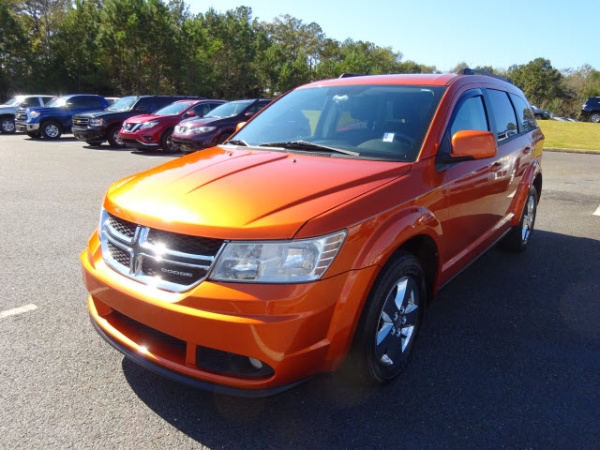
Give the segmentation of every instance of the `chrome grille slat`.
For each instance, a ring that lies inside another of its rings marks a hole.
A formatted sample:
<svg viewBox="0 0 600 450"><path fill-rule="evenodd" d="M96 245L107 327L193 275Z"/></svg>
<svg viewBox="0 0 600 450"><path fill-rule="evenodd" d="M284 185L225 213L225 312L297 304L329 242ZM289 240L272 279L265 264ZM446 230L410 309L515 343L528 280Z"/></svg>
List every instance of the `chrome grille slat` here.
<svg viewBox="0 0 600 450"><path fill-rule="evenodd" d="M100 231L103 258L110 267L123 275L145 284L173 292L182 292L202 282L207 276L223 244L221 240L184 235L143 227L111 215L104 211L102 217Z"/></svg>

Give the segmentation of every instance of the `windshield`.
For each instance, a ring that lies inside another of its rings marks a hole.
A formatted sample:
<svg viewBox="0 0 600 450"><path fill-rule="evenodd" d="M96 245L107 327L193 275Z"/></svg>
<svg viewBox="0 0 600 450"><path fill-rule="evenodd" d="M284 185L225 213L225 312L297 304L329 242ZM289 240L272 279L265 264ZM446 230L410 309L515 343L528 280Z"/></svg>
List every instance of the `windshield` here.
<svg viewBox="0 0 600 450"><path fill-rule="evenodd" d="M55 97L44 106L47 107L64 107L66 104L68 99L63 97Z"/></svg>
<svg viewBox="0 0 600 450"><path fill-rule="evenodd" d="M413 161L417 158L425 135L445 88L396 85L346 85L340 86L298 89L285 96L258 115L235 135L232 142L252 146L271 146L283 149L330 152L331 156L398 161Z"/></svg>
<svg viewBox="0 0 600 450"><path fill-rule="evenodd" d="M107 108L106 109L107 111L122 112L130 111L133 107L138 99L138 97L134 96L130 96L121 98Z"/></svg>
<svg viewBox="0 0 600 450"><path fill-rule="evenodd" d="M244 101L235 101L229 102L219 106L211 111L204 117L229 117L237 115L241 113L250 105L255 101L253 100L248 100Z"/></svg>
<svg viewBox="0 0 600 450"><path fill-rule="evenodd" d="M2 106L16 106L20 104L20 103L23 99L23 97L15 97L2 104Z"/></svg>
<svg viewBox="0 0 600 450"><path fill-rule="evenodd" d="M184 111L190 107L191 103L187 102L176 102L164 107L153 113L155 115L167 116L168 115L176 115L180 114Z"/></svg>

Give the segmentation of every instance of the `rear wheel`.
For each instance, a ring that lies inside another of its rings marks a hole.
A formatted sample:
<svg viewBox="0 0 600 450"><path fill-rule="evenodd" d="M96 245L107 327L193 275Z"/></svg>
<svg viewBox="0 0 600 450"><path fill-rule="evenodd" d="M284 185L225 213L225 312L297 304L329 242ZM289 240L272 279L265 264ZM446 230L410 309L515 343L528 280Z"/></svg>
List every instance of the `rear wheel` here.
<svg viewBox="0 0 600 450"><path fill-rule="evenodd" d="M114 148L121 148L125 147L125 145L119 133L121 127L119 126L114 126L109 129L108 134L108 141L110 146Z"/></svg>
<svg viewBox="0 0 600 450"><path fill-rule="evenodd" d="M11 134L15 133L15 123L13 118L9 117L3 117L0 121L0 131L4 134Z"/></svg>
<svg viewBox="0 0 600 450"><path fill-rule="evenodd" d="M43 123L41 127L41 133L44 138L52 140L60 138L62 131L59 123L55 121L51 120Z"/></svg>
<svg viewBox="0 0 600 450"><path fill-rule="evenodd" d="M161 141L161 147L165 153L175 153L179 152L179 145L175 143L172 139L173 129L167 129L163 134Z"/></svg>
<svg viewBox="0 0 600 450"><path fill-rule="evenodd" d="M519 224L513 227L507 234L501 242L501 247L506 250L516 252L521 252L525 250L532 233L533 233L537 209L538 198L536 188L531 186L528 196L524 205Z"/></svg>
<svg viewBox="0 0 600 450"><path fill-rule="evenodd" d="M401 372L407 361L414 345L422 320L426 299L425 276L419 261L411 254L403 252L383 269L369 295L358 326L350 355L344 371L354 379L367 384L381 384L396 378Z"/></svg>

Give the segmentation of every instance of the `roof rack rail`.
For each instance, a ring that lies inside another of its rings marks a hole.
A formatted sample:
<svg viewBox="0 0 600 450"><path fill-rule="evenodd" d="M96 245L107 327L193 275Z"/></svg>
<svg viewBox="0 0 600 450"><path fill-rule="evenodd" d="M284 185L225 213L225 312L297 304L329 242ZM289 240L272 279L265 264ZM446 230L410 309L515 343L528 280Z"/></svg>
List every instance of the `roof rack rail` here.
<svg viewBox="0 0 600 450"><path fill-rule="evenodd" d="M337 78L347 78L361 76L365 76L365 74L351 73L343 73Z"/></svg>
<svg viewBox="0 0 600 450"><path fill-rule="evenodd" d="M510 80L505 77L498 75L488 71L468 68L465 68L458 72L458 74L469 75L477 75L488 76L499 79L506 82L513 84Z"/></svg>

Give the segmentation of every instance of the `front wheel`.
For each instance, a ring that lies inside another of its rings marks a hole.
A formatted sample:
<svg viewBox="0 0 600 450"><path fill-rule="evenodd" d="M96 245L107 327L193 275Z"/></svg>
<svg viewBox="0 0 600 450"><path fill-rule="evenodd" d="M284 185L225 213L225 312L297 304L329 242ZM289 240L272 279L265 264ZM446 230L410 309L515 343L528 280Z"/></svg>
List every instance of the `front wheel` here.
<svg viewBox="0 0 600 450"><path fill-rule="evenodd" d="M14 119L13 119L9 117L5 117L0 120L0 131L4 134L14 134L15 132L15 124Z"/></svg>
<svg viewBox="0 0 600 450"><path fill-rule="evenodd" d="M523 252L526 248L532 233L533 233L537 209L538 197L536 188L532 185L523 208L519 224L511 228L501 242L501 247L506 250L516 252Z"/></svg>
<svg viewBox="0 0 600 450"><path fill-rule="evenodd" d="M591 114L590 113L589 120L590 122L595 123L600 123L600 114L599 112L595 112Z"/></svg>
<svg viewBox="0 0 600 450"><path fill-rule="evenodd" d="M52 140L60 138L62 131L60 126L61 125L54 121L47 121L42 124L41 129L41 133L44 138Z"/></svg>
<svg viewBox="0 0 600 450"><path fill-rule="evenodd" d="M179 152L179 145L175 143L172 139L173 129L167 129L164 133L161 139L161 146L164 152L172 154Z"/></svg>
<svg viewBox="0 0 600 450"><path fill-rule="evenodd" d="M107 137L110 147L115 148L124 148L125 146L124 142L120 135L120 126L113 126L108 130L108 134Z"/></svg>
<svg viewBox="0 0 600 450"><path fill-rule="evenodd" d="M418 260L411 254L403 252L386 266L378 278L369 295L357 329L346 372L352 371L353 377L364 383L373 384L382 384L395 378L400 374L408 359L413 347L422 321L424 308L426 304L426 293L424 272Z"/></svg>

